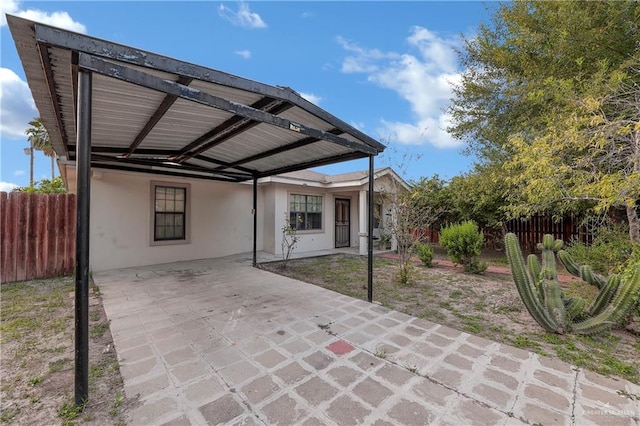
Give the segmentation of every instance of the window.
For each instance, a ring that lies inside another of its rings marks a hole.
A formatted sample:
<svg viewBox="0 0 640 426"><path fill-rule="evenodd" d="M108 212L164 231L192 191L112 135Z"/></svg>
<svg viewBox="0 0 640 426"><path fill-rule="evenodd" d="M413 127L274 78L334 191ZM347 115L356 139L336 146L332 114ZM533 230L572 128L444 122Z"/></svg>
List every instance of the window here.
<svg viewBox="0 0 640 426"><path fill-rule="evenodd" d="M322 211L323 197L319 196L291 194L290 199L289 217L291 226L298 230L318 230L322 229Z"/></svg>
<svg viewBox="0 0 640 426"><path fill-rule="evenodd" d="M187 213L188 199L188 185L158 183L156 182L152 184L152 199L153 203L152 212L152 243L161 244L181 243L188 242L188 217Z"/></svg>

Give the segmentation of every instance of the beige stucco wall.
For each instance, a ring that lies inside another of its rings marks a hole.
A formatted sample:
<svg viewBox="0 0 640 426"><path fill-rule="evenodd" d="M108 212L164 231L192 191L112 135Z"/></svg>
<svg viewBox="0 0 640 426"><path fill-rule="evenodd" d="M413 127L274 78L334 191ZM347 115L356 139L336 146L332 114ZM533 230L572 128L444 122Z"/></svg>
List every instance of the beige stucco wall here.
<svg viewBox="0 0 640 426"><path fill-rule="evenodd" d="M252 185L169 177L146 174L95 169L91 182L91 270L98 271L119 268L216 257L249 252L253 249ZM261 184L258 189L258 222L257 249L281 255L282 229L289 211L289 195L294 194L323 195L322 230L299 231L300 240L296 249L297 253L335 248L335 198L350 199L351 214L350 245L355 248L360 244L359 231L360 209L359 196L367 189L367 185L328 188L270 182ZM173 183L188 183L190 187L190 242L182 244L151 245L151 181ZM69 167L66 171L70 190L75 193L75 168ZM389 183L387 175L376 181L376 190L389 189ZM386 205L383 214L388 212Z"/></svg>
<svg viewBox="0 0 640 426"><path fill-rule="evenodd" d="M91 181L91 209L90 226L91 250L90 254L91 270L96 271L169 262L217 257L240 253L251 252L253 245L252 185L227 183L204 180L186 179L126 172L96 171ZM151 223L151 181L190 184L190 243L155 246L150 245ZM262 233L258 232L258 250L262 250ZM263 211L260 192L258 198L258 212ZM262 215L258 214L258 230L262 229Z"/></svg>
<svg viewBox="0 0 640 426"><path fill-rule="evenodd" d="M260 188L263 201L263 208L260 212L262 217L263 231L263 249L270 253L275 253L276 239L276 208L275 204L276 200L275 195L275 185L266 185Z"/></svg>
<svg viewBox="0 0 640 426"><path fill-rule="evenodd" d="M323 196L323 206L322 229L310 231L298 231L299 241L294 252L298 253L312 251L331 249L335 247L335 198L350 199L350 218L351 222L350 235L350 245L354 247L358 246L358 192L341 189L335 189L331 190L307 186L280 184L271 183L264 190L265 201L264 206L274 206L273 228L274 244L266 244L267 229L271 229L271 223L265 224L265 250L278 255L282 254L282 231L289 208L289 195L294 194L317 195Z"/></svg>

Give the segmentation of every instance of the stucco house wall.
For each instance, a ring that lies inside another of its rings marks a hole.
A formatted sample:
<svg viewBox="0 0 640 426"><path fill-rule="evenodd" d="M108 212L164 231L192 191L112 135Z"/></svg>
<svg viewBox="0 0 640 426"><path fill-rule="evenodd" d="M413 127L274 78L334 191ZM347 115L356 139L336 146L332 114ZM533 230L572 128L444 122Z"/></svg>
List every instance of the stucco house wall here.
<svg viewBox="0 0 640 426"><path fill-rule="evenodd" d="M253 245L252 185L167 177L138 173L103 171L95 170L91 180L90 261L92 270L97 271L186 260L220 257L233 254L251 252ZM188 207L190 238L188 243L151 245L151 185L152 181L173 184L188 184L190 188L190 199ZM258 212L264 211L261 201L263 197L258 195ZM258 213L258 230L263 228L262 215ZM258 233L258 250L262 249L262 234Z"/></svg>
<svg viewBox="0 0 640 426"><path fill-rule="evenodd" d="M94 169L91 178L90 259L92 271L98 271L179 261L220 257L234 254L251 252L253 245L253 189L251 183L230 183L206 180L168 177L142 173ZM335 182L325 182L322 174L307 172L300 176L261 180L258 185L257 214L257 250L282 255L282 230L289 213L289 201L292 194L323 196L321 230L298 230L300 239L294 252L298 253L335 248L335 199L348 199L350 203L350 247L366 246L366 211L360 212L366 205L367 185L358 178ZM152 186L153 182L168 185L187 185L189 189L187 213L188 230L187 241L153 243ZM378 190L389 191L389 184L395 184L388 174L378 177L374 186ZM69 166L65 171L66 181L70 191L75 193L75 168ZM383 206L383 214L387 213L387 208Z"/></svg>
<svg viewBox="0 0 640 426"><path fill-rule="evenodd" d="M259 214L259 217L262 216L263 229L261 234L263 235L263 250L271 253L275 253L276 246L280 245L279 241L276 245L276 238L280 231L276 226L277 209L276 208L276 188L270 185L259 187L259 202L262 195L262 200L263 210L258 210Z"/></svg>

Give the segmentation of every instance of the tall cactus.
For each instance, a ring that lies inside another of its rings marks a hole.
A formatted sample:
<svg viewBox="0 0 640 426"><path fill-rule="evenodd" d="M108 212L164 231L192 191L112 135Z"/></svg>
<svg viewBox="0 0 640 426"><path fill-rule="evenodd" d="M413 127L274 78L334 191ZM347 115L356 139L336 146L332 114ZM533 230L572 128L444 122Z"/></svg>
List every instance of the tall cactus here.
<svg viewBox="0 0 640 426"><path fill-rule="evenodd" d="M631 310L640 296L640 266L636 269L629 279L623 281L620 276L613 274L606 279L594 273L588 265L581 266L576 264L567 252L561 250L563 244L561 240L554 240L552 235L544 235L542 243L537 246L542 252L542 266L535 255L529 255L526 265L516 236L510 233L505 236L505 246L515 285L527 309L534 319L547 331L560 334L571 332L582 334L594 334L607 330L622 320ZM557 279L556 251L560 260L568 271L586 282L599 288L600 292L587 309L585 301L579 298L570 298L565 295Z"/></svg>

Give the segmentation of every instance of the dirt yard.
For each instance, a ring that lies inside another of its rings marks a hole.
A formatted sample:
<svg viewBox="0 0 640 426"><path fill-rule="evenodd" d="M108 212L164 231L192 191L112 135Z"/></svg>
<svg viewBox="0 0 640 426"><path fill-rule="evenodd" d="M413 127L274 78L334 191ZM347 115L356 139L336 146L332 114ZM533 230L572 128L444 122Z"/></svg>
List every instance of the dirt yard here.
<svg viewBox="0 0 640 426"><path fill-rule="evenodd" d="M1 392L1 408L0 423L14 425L53 425L57 424L118 425L126 424L126 409L137 402L126 400L112 338L99 293L94 287L91 292L89 317L90 331L89 399L83 412L74 405L74 282L72 277L1 284L0 320L2 354L0 362Z"/></svg>
<svg viewBox="0 0 640 426"><path fill-rule="evenodd" d="M395 259L376 257L374 264L374 301L390 308L499 342L530 350L546 356L557 357L576 365L607 375L622 377L635 383L640 383L640 338L637 332L637 324L631 324L629 330L617 330L599 337L548 334L532 319L523 304L512 281L504 258L498 254L487 259L491 265L484 275L465 274L460 267L455 267L441 257L435 259L436 266L430 269L416 262L413 283L404 287L397 282L398 268ZM285 270L279 262L261 265L265 269L315 284L345 294L365 300L367 296L366 281L366 257L346 255L335 255L324 257L290 260ZM565 291L587 298L594 298L595 288L564 276L562 280Z"/></svg>

